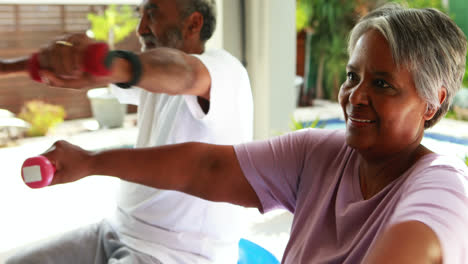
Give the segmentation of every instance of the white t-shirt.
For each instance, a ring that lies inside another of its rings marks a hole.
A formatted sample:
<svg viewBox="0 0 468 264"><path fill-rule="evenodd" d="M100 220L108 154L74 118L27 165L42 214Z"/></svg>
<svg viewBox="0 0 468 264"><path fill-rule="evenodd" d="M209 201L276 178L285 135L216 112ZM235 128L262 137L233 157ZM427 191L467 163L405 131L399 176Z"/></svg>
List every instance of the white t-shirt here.
<svg viewBox="0 0 468 264"><path fill-rule="evenodd" d="M156 257L165 263L236 263L238 256L238 243L243 227L243 208L225 203L213 203L175 191L160 190L128 182L122 181L118 197L118 210L111 222L121 235L124 242L131 247ZM209 71L211 77L210 106L208 113L204 113L198 103L196 96L182 95L173 96L151 93L139 88L125 90L114 88L116 94L123 103L138 103L138 118L139 134L136 147L145 147L195 141L217 144L234 144L251 141L253 132L253 105L250 84L246 70L238 60L224 50L210 50L201 55L192 55L199 58Z"/></svg>

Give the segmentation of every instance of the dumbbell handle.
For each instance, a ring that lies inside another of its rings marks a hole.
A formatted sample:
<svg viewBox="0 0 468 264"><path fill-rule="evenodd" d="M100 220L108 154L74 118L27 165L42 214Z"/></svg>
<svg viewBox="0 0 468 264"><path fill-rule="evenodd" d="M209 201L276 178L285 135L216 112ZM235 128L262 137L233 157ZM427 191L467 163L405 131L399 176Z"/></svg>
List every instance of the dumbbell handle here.
<svg viewBox="0 0 468 264"><path fill-rule="evenodd" d="M95 76L106 76L110 74L110 70L106 67L105 62L106 57L109 51L109 47L106 43L98 42L89 45L86 49L84 53L83 62L83 71L87 72ZM29 58L28 65L28 71L31 78L32 79L38 82L42 82L39 72L42 68L39 61L39 53L35 53Z"/></svg>
<svg viewBox="0 0 468 264"><path fill-rule="evenodd" d="M25 160L22 166L21 171L22 178L26 185L27 185L31 188L42 188L48 186L52 182L56 169L54 165L44 156L35 156L37 157L32 157Z"/></svg>

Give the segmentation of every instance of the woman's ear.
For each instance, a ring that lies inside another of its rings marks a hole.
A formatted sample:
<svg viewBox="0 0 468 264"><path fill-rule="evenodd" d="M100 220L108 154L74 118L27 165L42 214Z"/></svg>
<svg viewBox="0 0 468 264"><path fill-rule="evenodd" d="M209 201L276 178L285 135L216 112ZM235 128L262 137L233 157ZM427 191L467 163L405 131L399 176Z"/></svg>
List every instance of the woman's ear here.
<svg viewBox="0 0 468 264"><path fill-rule="evenodd" d="M430 108L432 109L428 109L424 115L424 119L427 120L429 120L433 118L433 117L437 112L438 108ZM439 91L438 95L439 99L440 106L445 100L447 95L447 91L445 87L442 87Z"/></svg>

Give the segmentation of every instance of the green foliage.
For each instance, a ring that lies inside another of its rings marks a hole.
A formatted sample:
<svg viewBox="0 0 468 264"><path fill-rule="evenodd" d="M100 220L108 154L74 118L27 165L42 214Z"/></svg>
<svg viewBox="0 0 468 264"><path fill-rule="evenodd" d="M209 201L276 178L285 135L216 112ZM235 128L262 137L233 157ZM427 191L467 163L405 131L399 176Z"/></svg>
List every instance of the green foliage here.
<svg viewBox="0 0 468 264"><path fill-rule="evenodd" d="M411 8L435 8L443 12L447 13L447 9L443 4L442 0L394 0L390 2L393 2L398 3Z"/></svg>
<svg viewBox="0 0 468 264"><path fill-rule="evenodd" d="M277 136L282 135L289 132L291 131L295 131L307 128L324 128L326 124L325 122L320 122L320 120L318 117L313 121L309 123L310 122L302 122L298 121L293 117L291 117L291 123L289 124L290 130L288 132L278 131L272 133Z"/></svg>
<svg viewBox="0 0 468 264"><path fill-rule="evenodd" d="M326 124L324 123L319 124L320 119L318 117L313 121L309 124L304 122L300 122L298 121L293 117L292 116L290 127L291 131L295 131L307 128L321 128L325 127Z"/></svg>
<svg viewBox="0 0 468 264"><path fill-rule="evenodd" d="M468 166L468 155L466 155L464 159L466 165Z"/></svg>
<svg viewBox="0 0 468 264"><path fill-rule="evenodd" d="M468 87L468 64L465 71L464 79L463 77L463 84L462 82L463 87Z"/></svg>
<svg viewBox="0 0 468 264"><path fill-rule="evenodd" d="M310 73L308 87L314 87L319 90L323 84L325 96L330 99L336 99L339 88L346 76L345 66L346 66L348 57L347 50L347 38L350 31L357 21L358 18L364 15L375 5L375 1L369 0L317 0L311 1L303 0L309 3L310 16L309 20L309 24L312 34L309 46L311 51L310 69L314 71Z"/></svg>
<svg viewBox="0 0 468 264"><path fill-rule="evenodd" d="M131 33L135 30L139 22L139 18L135 16L135 12L132 7L126 5L118 7L115 5L109 5L105 11L103 15L99 15L92 13L88 14L88 19L91 23L91 30L96 40L100 40L105 41L112 47L127 37Z"/></svg>
<svg viewBox="0 0 468 264"><path fill-rule="evenodd" d="M297 31L306 28L310 28L312 35L310 47L311 52L310 65L311 72L308 79L309 83L305 86L318 88L323 85L326 98L331 99L336 99L337 93L341 84L345 79L345 67L348 59L347 48L347 38L350 31L359 18L363 16L373 9L379 4L386 2L395 2L412 8L433 7L445 12L447 11L443 4L442 0L381 0L381 1L369 0L296 0L297 5L296 22ZM468 74L466 77L466 83L468 86Z"/></svg>
<svg viewBox="0 0 468 264"><path fill-rule="evenodd" d="M462 82L463 87L467 87L468 89L468 51L467 53L466 59L467 67L465 69L465 74L463 78L463 84Z"/></svg>
<svg viewBox="0 0 468 264"><path fill-rule="evenodd" d="M453 109L449 109L446 114L445 117L446 118L452 119L456 119L456 115Z"/></svg>
<svg viewBox="0 0 468 264"><path fill-rule="evenodd" d="M26 121L32 125L26 133L26 135L31 137L38 136L42 136L46 135L49 130L54 127L59 123L63 122L66 114L64 109L62 106L49 104L39 100L33 100L25 103L18 115L18 117Z"/></svg>
<svg viewBox="0 0 468 264"><path fill-rule="evenodd" d="M296 28L297 32L298 32L304 29L309 26L309 21L312 13L311 4L312 1L308 0L297 0L296 3Z"/></svg>

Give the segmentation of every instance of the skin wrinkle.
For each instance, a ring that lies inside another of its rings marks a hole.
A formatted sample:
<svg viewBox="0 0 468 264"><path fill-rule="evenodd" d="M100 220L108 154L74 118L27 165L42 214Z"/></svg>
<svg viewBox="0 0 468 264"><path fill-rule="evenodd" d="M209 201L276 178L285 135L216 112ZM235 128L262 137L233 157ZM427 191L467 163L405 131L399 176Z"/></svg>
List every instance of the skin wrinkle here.
<svg viewBox="0 0 468 264"><path fill-rule="evenodd" d="M152 57L142 58L142 61L155 68L156 68L160 65L169 65L163 70L167 73L171 73L169 76L177 75L184 76L184 78L178 78L176 81L174 86L181 87L186 87L185 89L190 88L195 81L193 69L189 66L183 63L183 58L179 58L178 56L173 56L169 50L165 52L155 52ZM180 63L175 64L171 64L167 63L167 62L176 60L174 59L180 59ZM175 93L171 93L168 90L168 94L177 94ZM161 78L165 78L163 74ZM163 48L158 48L161 49L167 49Z"/></svg>

